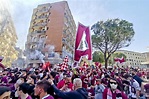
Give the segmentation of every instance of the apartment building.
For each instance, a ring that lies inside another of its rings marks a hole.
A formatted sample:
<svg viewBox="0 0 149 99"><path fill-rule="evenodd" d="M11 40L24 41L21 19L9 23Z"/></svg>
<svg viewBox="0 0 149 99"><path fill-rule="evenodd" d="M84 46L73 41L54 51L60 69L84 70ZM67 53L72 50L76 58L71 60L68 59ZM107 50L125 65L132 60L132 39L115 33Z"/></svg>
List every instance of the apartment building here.
<svg viewBox="0 0 149 99"><path fill-rule="evenodd" d="M0 56L4 57L3 61L2 62L6 67L10 67L11 66L13 61L17 59L18 55L18 53L16 49L15 49L18 37L17 39L17 37L14 25L10 14L8 10L7 9L7 8L1 6L0 13L0 46L1 44L0 49Z"/></svg>
<svg viewBox="0 0 149 99"><path fill-rule="evenodd" d="M29 32L27 37L26 48L27 49L33 50L36 49L40 51L46 56L49 55L47 56L51 57L48 52L47 46L51 45L54 46L54 52L55 52L59 53L61 57L63 57L67 56L71 59L73 59L74 46L76 30L76 26L72 15L67 2L66 1L62 1L60 2L50 3L38 5L33 11L32 18L30 23Z"/></svg>
<svg viewBox="0 0 149 99"><path fill-rule="evenodd" d="M126 65L133 66L142 66L141 63L146 61L147 59L147 55L146 54L137 52L124 50L120 50L116 51L122 53L126 55Z"/></svg>
<svg viewBox="0 0 149 99"><path fill-rule="evenodd" d="M147 58L146 61L141 63L143 66L149 68L149 52L146 52L142 54L145 54Z"/></svg>

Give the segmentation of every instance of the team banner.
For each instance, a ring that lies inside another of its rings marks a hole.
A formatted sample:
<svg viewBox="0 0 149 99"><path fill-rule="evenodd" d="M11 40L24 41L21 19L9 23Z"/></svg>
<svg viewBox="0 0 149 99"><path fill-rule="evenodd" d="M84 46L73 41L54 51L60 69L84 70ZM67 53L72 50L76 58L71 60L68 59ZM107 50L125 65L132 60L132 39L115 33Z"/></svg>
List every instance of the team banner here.
<svg viewBox="0 0 149 99"><path fill-rule="evenodd" d="M121 63L125 62L125 61L124 57L120 58L115 58L114 61L117 62Z"/></svg>
<svg viewBox="0 0 149 99"><path fill-rule="evenodd" d="M75 49L74 60L78 62L80 61L83 56L88 56L88 60L92 60L92 50L91 41L91 37L89 27L87 27L79 23L78 26L78 28L76 36ZM85 33L86 38L85 36L85 43L87 46L88 47L84 50L80 49L79 48L81 44L82 38Z"/></svg>

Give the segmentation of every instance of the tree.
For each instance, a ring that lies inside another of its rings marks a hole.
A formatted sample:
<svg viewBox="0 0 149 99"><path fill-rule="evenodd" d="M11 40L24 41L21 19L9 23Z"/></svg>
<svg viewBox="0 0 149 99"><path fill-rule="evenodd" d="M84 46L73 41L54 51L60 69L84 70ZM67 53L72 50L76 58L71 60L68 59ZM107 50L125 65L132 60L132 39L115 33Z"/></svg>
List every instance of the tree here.
<svg viewBox="0 0 149 99"><path fill-rule="evenodd" d="M102 53L98 51L95 51L93 54L93 62L98 62L103 63L104 62L104 58Z"/></svg>
<svg viewBox="0 0 149 99"><path fill-rule="evenodd" d="M110 19L104 22L105 21L102 21L98 22L94 24L91 28L91 30L92 30L94 34L92 36L92 43L93 47L97 48L98 49L104 54L105 65L106 69L108 65L108 61L110 57L113 53L119 49L124 47L128 47L131 43L132 39L133 38L135 33L133 29L133 24L128 22L129 21L117 19Z"/></svg>

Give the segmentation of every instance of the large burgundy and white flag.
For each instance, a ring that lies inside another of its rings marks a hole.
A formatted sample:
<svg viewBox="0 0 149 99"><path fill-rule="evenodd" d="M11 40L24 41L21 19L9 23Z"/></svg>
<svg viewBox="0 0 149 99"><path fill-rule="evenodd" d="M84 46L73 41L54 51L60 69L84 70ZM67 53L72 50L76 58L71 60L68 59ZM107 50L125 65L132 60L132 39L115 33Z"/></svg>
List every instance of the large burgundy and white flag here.
<svg viewBox="0 0 149 99"><path fill-rule="evenodd" d="M121 63L125 62L125 61L124 57L120 58L115 58L114 61L117 62Z"/></svg>
<svg viewBox="0 0 149 99"><path fill-rule="evenodd" d="M91 38L90 31L89 27L83 25L79 23L78 26L77 34L76 35L75 50L74 56L74 60L78 62L81 60L82 56L88 56L88 60L92 60L92 51ZM85 43L87 46L88 47L84 50L80 49L79 48L81 44L82 38L83 40L83 35L85 35Z"/></svg>

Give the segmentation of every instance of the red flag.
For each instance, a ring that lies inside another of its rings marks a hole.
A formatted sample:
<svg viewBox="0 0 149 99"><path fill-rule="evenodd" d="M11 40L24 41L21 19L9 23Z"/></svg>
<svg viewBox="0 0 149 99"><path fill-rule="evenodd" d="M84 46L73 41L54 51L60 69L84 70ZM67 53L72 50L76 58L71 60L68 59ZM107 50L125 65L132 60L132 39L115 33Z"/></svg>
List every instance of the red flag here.
<svg viewBox="0 0 149 99"><path fill-rule="evenodd" d="M87 55L88 55L88 60L91 60L92 58L92 50L91 41L91 37L89 29L89 27L87 27L79 23L77 32L76 36L75 49L74 60L76 61L80 61L81 57ZM86 40L86 44L87 42L88 48L86 50L82 50L78 49L82 39L84 32L86 35L86 39L85 37Z"/></svg>
<svg viewBox="0 0 149 99"><path fill-rule="evenodd" d="M121 63L125 62L125 59L123 57L118 61Z"/></svg>
<svg viewBox="0 0 149 99"><path fill-rule="evenodd" d="M99 62L95 62L95 66L99 67L100 68L101 67L101 63Z"/></svg>
<svg viewBox="0 0 149 99"><path fill-rule="evenodd" d="M45 70L46 68L46 64L43 64L42 69Z"/></svg>
<svg viewBox="0 0 149 99"><path fill-rule="evenodd" d="M125 60L122 56L122 58L115 58L114 61L116 62L120 62L121 63L125 62Z"/></svg>

